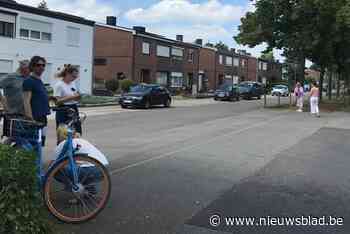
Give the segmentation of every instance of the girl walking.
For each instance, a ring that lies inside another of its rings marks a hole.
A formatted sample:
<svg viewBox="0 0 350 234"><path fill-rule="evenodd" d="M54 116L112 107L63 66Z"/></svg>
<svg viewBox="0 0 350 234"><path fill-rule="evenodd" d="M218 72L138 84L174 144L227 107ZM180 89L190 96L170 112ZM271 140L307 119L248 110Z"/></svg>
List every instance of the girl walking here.
<svg viewBox="0 0 350 234"><path fill-rule="evenodd" d="M319 92L320 92L316 82L315 81L312 85L312 87L310 93L310 100L311 114L316 116L319 117L320 117L319 110Z"/></svg>

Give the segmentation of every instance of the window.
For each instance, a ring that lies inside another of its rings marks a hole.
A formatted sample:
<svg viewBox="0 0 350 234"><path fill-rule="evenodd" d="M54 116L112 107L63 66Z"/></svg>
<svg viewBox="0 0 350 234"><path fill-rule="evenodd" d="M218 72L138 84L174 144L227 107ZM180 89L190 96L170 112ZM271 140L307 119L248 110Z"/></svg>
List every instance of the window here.
<svg viewBox="0 0 350 234"><path fill-rule="evenodd" d="M221 64L222 66L223 62L223 55L219 55L219 64Z"/></svg>
<svg viewBox="0 0 350 234"><path fill-rule="evenodd" d="M184 49L180 48L173 47L171 52L173 56L181 58L183 58L183 50Z"/></svg>
<svg viewBox="0 0 350 234"><path fill-rule="evenodd" d="M67 45L69 46L73 46L78 47L80 44L80 30L81 29L72 27L68 27L66 28L67 36Z"/></svg>
<svg viewBox="0 0 350 234"><path fill-rule="evenodd" d="M29 38L29 30L25 29L20 29L20 37L27 38Z"/></svg>
<svg viewBox="0 0 350 234"><path fill-rule="evenodd" d="M194 58L194 50L192 49L190 49L188 53L188 60L189 62L193 62Z"/></svg>
<svg viewBox="0 0 350 234"><path fill-rule="evenodd" d="M157 84L165 86L167 86L168 82L168 73L166 72L157 72L156 76L156 80Z"/></svg>
<svg viewBox="0 0 350 234"><path fill-rule="evenodd" d="M241 61L241 66L244 68L246 65L246 61L247 60L243 59Z"/></svg>
<svg viewBox="0 0 350 234"><path fill-rule="evenodd" d="M44 22L26 18L21 18L20 23L20 36L21 38L39 40L50 42L52 39L52 24L47 22Z"/></svg>
<svg viewBox="0 0 350 234"><path fill-rule="evenodd" d="M13 38L15 34L15 30L16 16L11 14L1 13L0 11L0 36L5 37Z"/></svg>
<svg viewBox="0 0 350 234"><path fill-rule="evenodd" d="M0 36L12 38L14 37L14 24L12 23L4 22L0 21Z"/></svg>
<svg viewBox="0 0 350 234"><path fill-rule="evenodd" d="M0 76L5 75L12 72L12 61L10 60L0 60Z"/></svg>
<svg viewBox="0 0 350 234"><path fill-rule="evenodd" d="M226 65L228 66L232 66L233 62L233 58L229 56L227 56L226 59Z"/></svg>
<svg viewBox="0 0 350 234"><path fill-rule="evenodd" d="M263 65L262 70L266 71L267 69L267 63L263 63Z"/></svg>
<svg viewBox="0 0 350 234"><path fill-rule="evenodd" d="M51 33L48 33L42 32L41 35L41 39L44 41L51 41L51 36L52 38Z"/></svg>
<svg viewBox="0 0 350 234"><path fill-rule="evenodd" d="M94 61L94 65L98 66L99 65L107 65L107 59L105 58L95 58Z"/></svg>
<svg viewBox="0 0 350 234"><path fill-rule="evenodd" d="M142 44L142 53L145 54L149 55L150 53L150 43L144 42Z"/></svg>
<svg viewBox="0 0 350 234"><path fill-rule="evenodd" d="M170 57L170 47L164 46L162 46L158 45L157 48L157 56L164 57Z"/></svg>
<svg viewBox="0 0 350 234"><path fill-rule="evenodd" d="M239 58L234 58L234 66L238 67L239 65Z"/></svg>
<svg viewBox="0 0 350 234"><path fill-rule="evenodd" d="M38 31L30 31L30 38L35 39L41 40L39 39L41 39L40 32Z"/></svg>
<svg viewBox="0 0 350 234"><path fill-rule="evenodd" d="M183 73L179 72L172 72L171 75L171 87L182 87L183 85Z"/></svg>

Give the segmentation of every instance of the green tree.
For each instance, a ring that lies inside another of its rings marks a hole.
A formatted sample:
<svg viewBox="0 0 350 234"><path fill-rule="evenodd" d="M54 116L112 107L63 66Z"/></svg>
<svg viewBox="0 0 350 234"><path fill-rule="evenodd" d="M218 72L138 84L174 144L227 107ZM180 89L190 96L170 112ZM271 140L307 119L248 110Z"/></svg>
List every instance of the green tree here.
<svg viewBox="0 0 350 234"><path fill-rule="evenodd" d="M229 51L229 48L226 44L221 41L218 43L216 43L214 47L218 49L218 50L222 50Z"/></svg>
<svg viewBox="0 0 350 234"><path fill-rule="evenodd" d="M271 61L275 61L275 58L273 54L273 51L268 51L270 52L263 52L260 57L262 59L268 60Z"/></svg>

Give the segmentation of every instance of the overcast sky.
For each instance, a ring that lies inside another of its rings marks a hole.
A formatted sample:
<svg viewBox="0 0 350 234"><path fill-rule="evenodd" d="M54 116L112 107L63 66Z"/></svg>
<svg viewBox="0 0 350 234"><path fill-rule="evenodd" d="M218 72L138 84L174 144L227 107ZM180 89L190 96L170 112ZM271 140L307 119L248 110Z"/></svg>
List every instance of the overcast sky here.
<svg viewBox="0 0 350 234"><path fill-rule="evenodd" d="M233 40L233 36L237 35L238 27L240 23L240 18L248 11L253 11L254 7L249 0L160 0L127 0L123 1L103 0L46 0L49 9L69 13L99 22L104 23L106 15L113 15L118 17L118 24L122 26L129 27L136 25L145 26L149 32L157 33L171 38L175 38L176 34L183 34L185 41L192 42L197 38L202 38L204 43L209 42L214 43L222 41L232 48L240 49L244 49L256 56L260 56L260 52L265 48L263 45L252 49L240 46ZM34 6L37 6L41 0L17 0L17 2ZM281 59L279 50L274 52L276 58Z"/></svg>

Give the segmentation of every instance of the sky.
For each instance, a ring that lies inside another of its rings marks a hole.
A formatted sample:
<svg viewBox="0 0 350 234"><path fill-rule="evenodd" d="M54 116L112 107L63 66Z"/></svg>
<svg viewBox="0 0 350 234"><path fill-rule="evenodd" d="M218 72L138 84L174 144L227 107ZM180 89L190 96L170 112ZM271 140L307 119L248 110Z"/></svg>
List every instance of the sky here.
<svg viewBox="0 0 350 234"><path fill-rule="evenodd" d="M258 57L265 48L264 44L253 48L244 47L239 45L234 41L233 36L237 35L240 22L240 18L244 16L248 11L254 11L254 7L250 0L141 0L126 0L122 1L104 0L46 0L49 9L77 15L98 22L105 23L106 16L111 15L118 17L118 25L126 27L139 26L145 26L147 31L165 36L174 39L178 33L184 36L184 41L191 42L198 38L203 39L204 43L215 43L222 41L230 47L238 49L245 49L249 52ZM33 6L37 6L41 0L16 0L17 2ZM281 56L281 51L275 50L274 54L277 59L284 60Z"/></svg>

